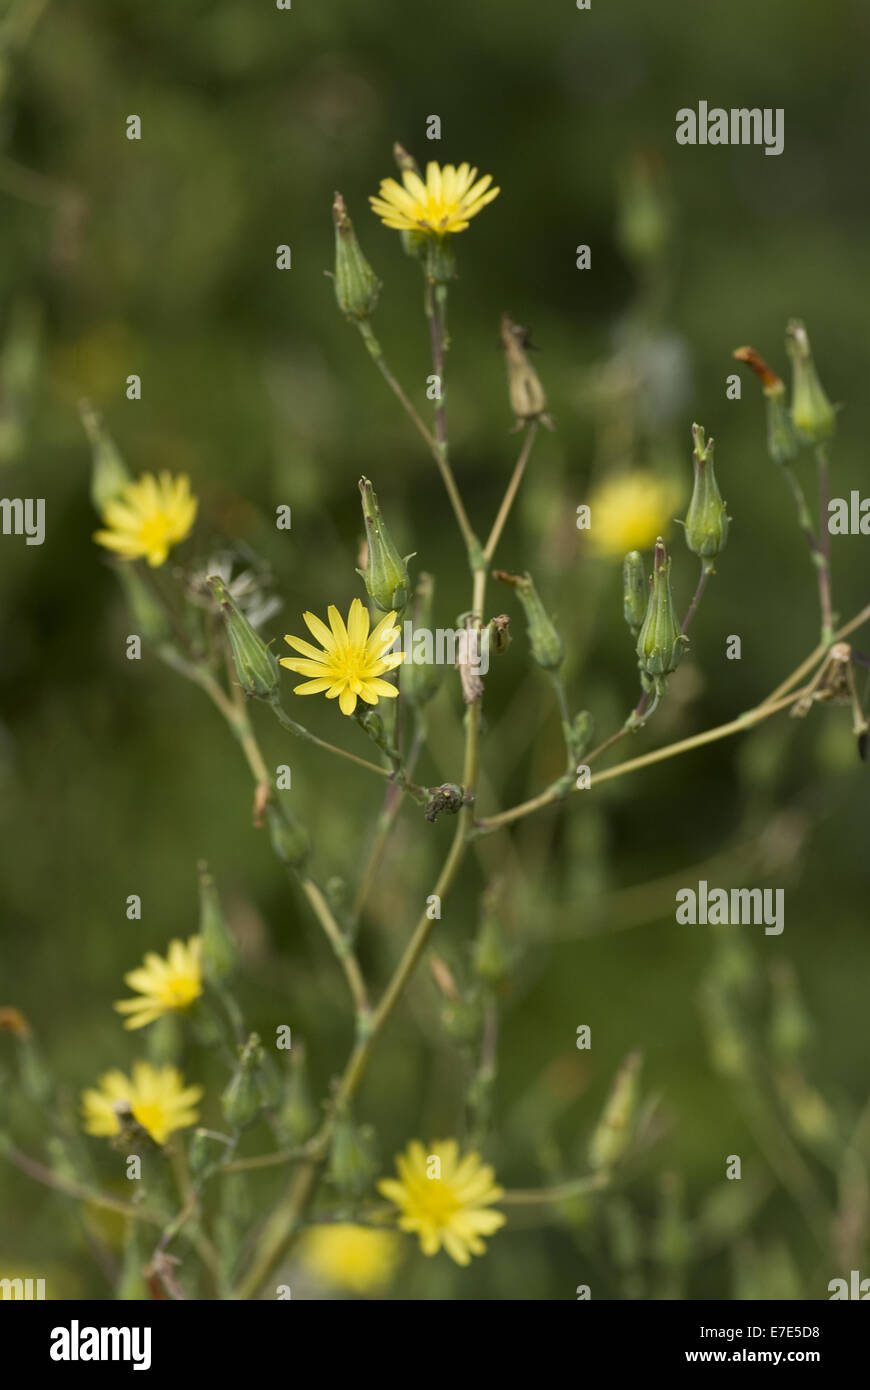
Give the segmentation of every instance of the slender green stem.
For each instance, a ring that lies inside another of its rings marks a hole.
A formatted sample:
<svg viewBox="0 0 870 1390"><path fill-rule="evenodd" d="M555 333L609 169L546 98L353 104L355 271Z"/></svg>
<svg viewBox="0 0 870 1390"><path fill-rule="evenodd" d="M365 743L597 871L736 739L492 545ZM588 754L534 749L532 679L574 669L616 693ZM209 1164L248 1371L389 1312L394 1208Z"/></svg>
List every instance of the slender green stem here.
<svg viewBox="0 0 870 1390"><path fill-rule="evenodd" d="M367 320L358 324L364 342L373 360L410 419L427 444L439 469L458 524L467 548L471 552L476 541L447 456L446 443L432 435L394 376L387 363L380 344ZM434 367L441 383L442 399L436 418L440 427L446 428L446 418L443 411L443 353L439 358L441 366ZM435 332L440 349L441 340L440 333L436 327ZM434 304L431 318L435 320Z"/></svg>
<svg viewBox="0 0 870 1390"><path fill-rule="evenodd" d="M830 533L828 527L828 511L829 493L828 462L826 449L823 444L818 444L816 450L819 497L819 542L817 551L813 557L817 566L822 625L821 640L823 644L830 645L833 641L833 623L830 564Z"/></svg>
<svg viewBox="0 0 870 1390"><path fill-rule="evenodd" d="M532 1189L514 1189L505 1191L499 1201L499 1205L515 1206L559 1203L574 1198L603 1190L610 1185L611 1175L605 1171L582 1178L568 1181L550 1188Z"/></svg>
<svg viewBox="0 0 870 1390"><path fill-rule="evenodd" d="M499 509L484 547L484 558L487 565L491 563L494 553L517 494L539 427L539 420L533 420L528 426L524 442Z"/></svg>
<svg viewBox="0 0 870 1390"><path fill-rule="evenodd" d="M75 1181L62 1177L10 1144L4 1143L0 1148L0 1157L4 1157L32 1179L53 1190L99 1208L116 1212L131 1219L162 1227L166 1218L144 1206L133 1204Z"/></svg>

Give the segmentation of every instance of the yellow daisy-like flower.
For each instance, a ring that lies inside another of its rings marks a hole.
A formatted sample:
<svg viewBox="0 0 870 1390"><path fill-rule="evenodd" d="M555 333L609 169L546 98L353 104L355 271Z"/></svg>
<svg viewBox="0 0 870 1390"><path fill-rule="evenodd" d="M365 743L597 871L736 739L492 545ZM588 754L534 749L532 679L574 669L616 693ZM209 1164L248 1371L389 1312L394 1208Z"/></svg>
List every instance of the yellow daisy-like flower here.
<svg viewBox="0 0 870 1390"><path fill-rule="evenodd" d="M681 498L681 490L672 483L640 471L634 471L605 481L590 498L591 521L590 540L597 551L603 555L623 557L628 551L645 549L654 544L657 538L665 534L673 513Z"/></svg>
<svg viewBox="0 0 870 1390"><path fill-rule="evenodd" d="M378 1230L349 1223L338 1223L308 1228L300 1243L300 1256L308 1268L324 1283L360 1294L366 1294L384 1288L392 1279L401 1257L401 1240L394 1232Z"/></svg>
<svg viewBox="0 0 870 1390"><path fill-rule="evenodd" d="M197 512L197 499L190 494L189 478L183 474L175 478L167 471L162 471L159 478L150 473L143 474L140 479L127 485L118 496L107 503L103 511L103 521L106 529L95 532L93 540L127 559L145 558L151 567L158 567L164 563L172 546L184 540L191 531Z"/></svg>
<svg viewBox="0 0 870 1390"><path fill-rule="evenodd" d="M136 1029L146 1026L163 1015L189 1007L202 993L201 938L193 935L186 945L176 938L171 942L165 960L152 951L146 954L142 965L123 976L126 983L143 997L115 1002L114 1007L119 1013L131 1015L124 1023L126 1029Z"/></svg>
<svg viewBox="0 0 870 1390"><path fill-rule="evenodd" d="M493 1167L481 1163L480 1156L472 1151L460 1160L457 1141L452 1140L433 1142L428 1153L420 1141L414 1140L396 1160L399 1178L379 1181L378 1189L402 1211L398 1224L401 1229L418 1235L422 1252L430 1257L443 1248L460 1266L468 1266L471 1256L486 1253L482 1237L491 1235L505 1223L506 1217L500 1212L486 1209L503 1195L503 1190L495 1184Z"/></svg>
<svg viewBox="0 0 870 1390"><path fill-rule="evenodd" d="M379 678L403 662L404 653L386 654L401 633L394 625L396 611L388 612L369 635L370 620L368 611L358 598L351 603L346 626L336 607L332 604L328 610L330 628L312 613L304 612L303 618L312 635L321 643L322 651L301 639L287 634L284 640L304 658L280 658L280 664L297 673L311 678L293 688L295 693L305 695L324 693L328 699L338 698L341 712L349 716L354 713L358 698L371 705L376 705L380 697L395 698L398 694L397 687Z"/></svg>
<svg viewBox="0 0 870 1390"><path fill-rule="evenodd" d="M98 1089L87 1089L82 1096L83 1125L87 1133L99 1136L112 1136L120 1132L121 1125L116 1106L129 1106L135 1119L161 1146L174 1131L194 1124L199 1116L194 1108L202 1093L202 1086L185 1086L181 1073L171 1065L156 1067L146 1061L138 1061L133 1064L132 1078L117 1070L109 1071L98 1080Z"/></svg>
<svg viewBox="0 0 870 1390"><path fill-rule="evenodd" d="M378 196L369 197L372 208L386 226L399 230L420 231L440 235L462 231L468 227L470 219L497 196L501 189L489 187L493 178L489 174L477 180L477 169L463 163L457 168L449 164L443 167L431 160L427 165L425 183L415 171L406 168L401 175L404 187L392 178L382 180Z"/></svg>

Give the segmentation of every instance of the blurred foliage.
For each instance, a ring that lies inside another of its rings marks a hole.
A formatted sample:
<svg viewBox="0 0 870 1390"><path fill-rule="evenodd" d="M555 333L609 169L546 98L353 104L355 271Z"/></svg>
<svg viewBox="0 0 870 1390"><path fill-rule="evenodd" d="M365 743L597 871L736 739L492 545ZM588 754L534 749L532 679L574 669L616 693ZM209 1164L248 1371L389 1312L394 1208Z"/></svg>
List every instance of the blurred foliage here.
<svg viewBox="0 0 870 1390"><path fill-rule="evenodd" d="M870 96L858 59L870 41L870 12L856 0L813 6L739 0L690 13L675 0L627 0L579 13L572 4L408 7L302 0L283 13L265 0L84 0L78 5L6 2L0 41L0 459L4 495L46 498L47 539L41 548L1 538L0 731L0 999L25 1011L67 1099L137 1051L109 1006L141 953L196 930L198 859L210 863L244 956L239 998L263 1038L285 1022L305 1045L313 1095L324 1095L352 1040L342 981L329 950L250 819L250 780L231 740L201 695L154 659L127 662L124 596L95 545L80 398L100 409L131 470L187 470L201 499L200 555L243 544L264 559L285 607L268 632L299 631L299 613L358 595L359 476L372 478L401 550L438 576L436 622L449 627L468 605L467 565L433 465L336 308L331 284L333 191L340 188L383 289L375 322L386 352L422 409L429 358L417 268L366 208L399 140L420 159L468 160L494 175L502 195L459 241L459 277L450 292L450 426L453 461L471 516L482 529L494 513L516 452L497 329L503 311L533 326L538 368L558 430L541 438L498 561L533 572L569 651L571 709L590 708L603 737L636 699L635 657L623 621L620 564L592 556L573 518L602 476L640 466L691 485L691 420L717 438L717 477L734 523L667 703L633 752L731 718L773 688L817 641L816 589L789 495L765 453L762 398L747 375L739 404L724 396L733 348L750 341L784 374L783 324L795 313L808 322L822 380L843 409L833 450L834 495L862 486L870 344L865 325L867 182L855 177ZM657 1142L617 1200L576 1199L547 1214L520 1210L468 1271L407 1248L400 1292L407 1298L571 1298L581 1282L597 1297L824 1297L838 1257L866 1261L866 1151L842 1147L866 1099L866 784L842 710L818 710L649 769L480 844L483 871L469 858L437 941L461 981L469 970L482 886L503 874L511 975L496 991L502 1016L487 1155L509 1187L567 1180L578 1171L621 1060L641 1048L645 1094L660 1097ZM382 1172L409 1137L463 1133L469 1052L438 1024L443 1002L425 966L378 1051L360 1100L379 1137ZM561 770L560 722L544 672L530 668L521 615L511 607L516 638L487 681L482 804L493 810L533 794ZM265 716L257 722L269 764L293 763L292 807L310 829L319 876L356 885L377 806L364 775L284 736ZM5 1168L0 1266L48 1275L59 1292L104 1298L107 1273L89 1214ZM452 833L404 810L359 938L363 964L376 981L386 979ZM674 924L673 889L697 881L786 885L786 932L733 928L737 966L711 931ZM714 103L785 108L785 153L674 145L674 112L702 94ZM454 778L462 748L458 691L448 679L433 704L420 781ZM867 600L864 538L834 542L834 606L847 618ZM780 1055L794 1021L764 1022L794 977L813 1029L797 1059ZM688 605L697 572L675 529L673 583L678 605ZM323 738L363 739L323 702L305 714ZM46 1159L38 1113L14 1103L20 1146ZM838 1245L819 1251L818 1206L837 1213ZM197 1070L214 1124L225 1073ZM116 1159L88 1140L105 1184L121 1190ZM257 1216L281 1184L271 1170L255 1186ZM101 1239L121 1254L121 1222L103 1213ZM225 1193L224 1232L253 1219ZM743 1155L743 1182L724 1182L726 1155ZM429 113L442 116L441 144L426 146ZM729 633L742 635L743 661L724 660ZM142 895L142 922L124 918L127 894ZM292 271L275 270L275 247L292 246ZM592 246L592 271L574 268L578 243ZM125 400L124 380L141 375L142 401ZM273 527L280 504L292 506L292 532ZM142 141L124 137L128 114L142 117ZM647 169L667 199L645 204ZM573 1045L581 1023L592 1027L591 1053Z"/></svg>

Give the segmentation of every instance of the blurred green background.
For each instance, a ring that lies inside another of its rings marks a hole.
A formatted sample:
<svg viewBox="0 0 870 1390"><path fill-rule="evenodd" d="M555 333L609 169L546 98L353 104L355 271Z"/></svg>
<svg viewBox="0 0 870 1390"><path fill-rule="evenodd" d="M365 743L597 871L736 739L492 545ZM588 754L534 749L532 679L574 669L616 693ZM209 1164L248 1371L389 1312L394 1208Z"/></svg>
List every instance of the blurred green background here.
<svg viewBox="0 0 870 1390"><path fill-rule="evenodd" d="M640 467L689 483L692 420L717 438L717 474L734 523L669 701L630 754L730 719L776 687L818 640L815 583L785 485L766 456L761 392L745 372L741 402L725 400L732 349L749 341L785 375L784 322L804 317L829 396L845 404L833 449L833 494L863 486L870 343L866 329L868 189L863 154L870 99L861 60L870 39L870 12L856 0L810 5L623 0L579 13L570 0L426 6L299 0L285 14L265 0L84 0L76 6L4 3L7 28L0 80L0 330L7 346L2 493L47 499L45 545L2 537L0 1001L24 1010L69 1095L142 1050L109 1008L141 954L196 930L196 860L208 859L247 952L242 998L249 1024L267 1036L283 1021L304 1044L317 1098L343 1063L352 1036L341 980L329 951L250 820L251 782L237 749L206 700L149 654L125 660L129 622L115 578L95 544L79 398L97 406L131 469L187 471L202 502L194 554L244 542L268 562L284 605L266 635L301 632L300 613L362 594L354 569L361 532L357 478L370 476L401 548L435 576L438 623L450 627L469 602L466 560L436 470L333 301L330 203L340 188L383 289L374 323L388 357L423 412L429 360L418 268L367 208L399 139L420 160L471 161L503 190L457 242L459 276L450 291L449 416L453 464L473 522L488 527L516 455L497 329L502 311L531 326L557 432L542 434L497 562L533 572L568 646L571 708L591 708L604 738L636 700L635 654L622 620L619 562L595 557L573 518L605 476ZM469 856L435 943L461 976L489 877L505 880L503 922L520 960L502 996L498 1078L487 1154L505 1185L530 1187L585 1171L585 1149L618 1062L635 1046L645 1052L644 1093L660 1097L661 1133L614 1203L518 1215L466 1272L408 1248L396 1297L570 1299L581 1282L597 1297L821 1297L845 1258L866 1259L867 1154L843 1168L845 1143L867 1098L866 782L844 709L828 708L642 771L483 842L484 864ZM461 1134L470 1058L440 1025L440 1001L426 967L379 1047L358 1110L377 1129L384 1172L409 1138ZM511 611L516 640L487 680L482 810L491 812L537 791L561 769L560 731L545 673L531 668L521 616L508 591L490 592L491 612ZM356 884L379 803L366 775L295 742L255 709L268 762L293 766L292 810L311 828L317 873ZM740 1005L739 1033L770 1083L771 967L791 961L814 1031L798 1067L836 1129L801 1136L782 1094L725 1076L706 1047L723 979ZM72 1205L4 1167L0 1272L48 1271L57 1290L99 1299L108 1288ZM446 819L431 827L408 805L363 926L360 954L373 980L383 982L415 920L454 829ZM785 933L677 926L673 885L785 886ZM675 111L704 98L712 105L785 108L785 152L675 145ZM419 781L458 777L462 733L458 684L449 675L430 710L431 745ZM834 541L834 604L845 620L867 601L866 538ZM325 701L294 701L286 703L322 735L368 755L361 733ZM638 231L636 168L649 170L665 217L659 242ZM727 1154L743 1155L746 1199L717 1224ZM202 1112L215 1124L222 1073L192 1052L184 1070L211 1088ZM696 565L671 526L677 604L689 603ZM12 1102L21 1147L42 1158L39 1117ZM90 1140L104 1182L117 1181L117 1158ZM825 1248L810 1228L814 1203L835 1237ZM280 1184L264 1177L254 1188L256 1217ZM669 1237L674 1191L682 1191L686 1224ZM127 894L143 897L142 923L125 920ZM127 374L142 376L142 401L124 399ZM742 636L743 660L725 660L725 637ZM578 1024L592 1025L592 1051L575 1050ZM274 529L278 505L292 506L292 532ZM441 116L442 141L425 141L426 116ZM575 269L577 244L592 246L592 270ZM124 138L128 114L142 117L142 141ZM292 271L274 268L280 243L292 246Z"/></svg>

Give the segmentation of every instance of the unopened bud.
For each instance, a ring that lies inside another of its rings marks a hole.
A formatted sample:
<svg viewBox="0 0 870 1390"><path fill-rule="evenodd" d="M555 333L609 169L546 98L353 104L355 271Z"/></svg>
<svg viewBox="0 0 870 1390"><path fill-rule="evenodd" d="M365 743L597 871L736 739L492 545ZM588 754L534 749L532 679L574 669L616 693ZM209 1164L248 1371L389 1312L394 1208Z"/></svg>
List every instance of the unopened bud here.
<svg viewBox="0 0 870 1390"><path fill-rule="evenodd" d="M92 449L91 499L97 511L102 514L107 504L119 495L132 480L118 450L103 426L100 418L87 401L81 401L79 405L80 415Z"/></svg>
<svg viewBox="0 0 870 1390"><path fill-rule="evenodd" d="M493 571L494 578L512 586L516 591L524 610L532 655L535 661L545 669L556 669L565 657L563 643L536 590L531 575L513 575L503 571Z"/></svg>
<svg viewBox="0 0 870 1390"><path fill-rule="evenodd" d="M304 867L310 852L310 839L307 829L287 810L270 802L267 807L267 814L272 847L279 860L287 866L300 870Z"/></svg>
<svg viewBox="0 0 870 1390"><path fill-rule="evenodd" d="M821 443L833 435L835 428L835 411L829 401L817 375L805 326L800 320L792 319L786 329L786 346L792 361L793 380L791 416L793 425L799 436L811 443Z"/></svg>
<svg viewBox="0 0 870 1390"><path fill-rule="evenodd" d="M265 644L231 598L224 582L219 576L211 576L208 583L219 605L226 629L236 670L242 688L247 696L267 699L276 693L279 683L279 665L269 647Z"/></svg>
<svg viewBox="0 0 870 1390"><path fill-rule="evenodd" d="M685 537L689 549L703 560L705 569L712 569L712 560L724 546L727 539L729 519L716 480L713 461L714 443L712 439L705 443L705 435L702 426L693 423L692 430L694 441L694 487L685 522Z"/></svg>
<svg viewBox="0 0 870 1390"><path fill-rule="evenodd" d="M623 609L625 621L635 637L642 624L646 613L649 593L649 586L642 554L636 550L625 555L623 563Z"/></svg>
<svg viewBox="0 0 870 1390"><path fill-rule="evenodd" d="M350 318L367 319L375 309L381 285L362 253L343 199L340 194L336 192L332 209L335 232L335 261L334 284L337 303L342 312Z"/></svg>
<svg viewBox="0 0 870 1390"><path fill-rule="evenodd" d="M244 1129L254 1121L262 1108L262 1101L259 1072L262 1049L258 1035L252 1033L240 1053L237 1067L221 1098L224 1115L228 1123L236 1129Z"/></svg>
<svg viewBox="0 0 870 1390"><path fill-rule="evenodd" d="M639 1095L639 1077L642 1060L641 1052L634 1052L627 1057L617 1074L600 1120L590 1140L589 1153L589 1164L596 1170L609 1169L616 1165L629 1148L632 1137L632 1127Z"/></svg>
<svg viewBox="0 0 870 1390"><path fill-rule="evenodd" d="M306 1074L304 1048L297 1044L290 1053L289 1073L285 1080L283 1100L275 1117L276 1129L281 1142L293 1145L302 1143L313 1135L318 1121L318 1111L311 1097Z"/></svg>
<svg viewBox="0 0 870 1390"><path fill-rule="evenodd" d="M483 897L481 922L473 945L472 962L474 973L488 983L495 984L509 973L513 960L514 952L502 926L500 905L501 885L497 882L488 888Z"/></svg>
<svg viewBox="0 0 870 1390"><path fill-rule="evenodd" d="M214 880L205 863L201 861L198 867L200 904L199 933L201 940L201 959L204 978L211 984L220 984L232 976L238 964L239 950L225 919Z"/></svg>
<svg viewBox="0 0 870 1390"><path fill-rule="evenodd" d="M358 1127L344 1114L339 1114L335 1121L328 1174L344 1197L358 1198L364 1195L370 1187L378 1168L373 1142L373 1131L371 1126Z"/></svg>
<svg viewBox="0 0 870 1390"><path fill-rule="evenodd" d="M365 570L357 571L364 580L368 594L383 612L401 611L408 602L410 587L407 564L413 553L403 559L399 554L386 528L372 484L368 479L362 477L359 481L367 543L367 561Z"/></svg>
<svg viewBox="0 0 870 1390"><path fill-rule="evenodd" d="M642 671L650 678L665 677L676 669L689 640L683 636L675 616L669 576L670 564L663 541L659 537L655 547L652 586L649 596L646 614L638 636L637 653Z"/></svg>
<svg viewBox="0 0 870 1390"><path fill-rule="evenodd" d="M589 711L584 710L577 713L570 723L563 723L563 731L567 747L573 763L579 763L591 746L594 734L594 721Z"/></svg>
<svg viewBox="0 0 870 1390"><path fill-rule="evenodd" d="M503 314L501 322L501 337L506 359L510 404L518 423L538 419L545 414L547 405L546 397L536 372L529 360L525 350L528 344L528 330L512 321L508 314Z"/></svg>

